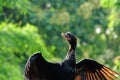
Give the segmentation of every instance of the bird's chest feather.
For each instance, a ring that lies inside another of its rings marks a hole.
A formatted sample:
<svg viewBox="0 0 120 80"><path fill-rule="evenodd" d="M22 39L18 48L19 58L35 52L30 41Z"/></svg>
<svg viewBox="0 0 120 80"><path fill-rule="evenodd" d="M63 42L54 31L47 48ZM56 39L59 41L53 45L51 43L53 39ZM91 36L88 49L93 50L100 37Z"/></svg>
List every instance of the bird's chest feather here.
<svg viewBox="0 0 120 80"><path fill-rule="evenodd" d="M56 75L55 73L57 80L73 80L74 80L75 70L75 69L66 64L62 64L58 70L57 68ZM59 78L60 79L58 79L58 78Z"/></svg>

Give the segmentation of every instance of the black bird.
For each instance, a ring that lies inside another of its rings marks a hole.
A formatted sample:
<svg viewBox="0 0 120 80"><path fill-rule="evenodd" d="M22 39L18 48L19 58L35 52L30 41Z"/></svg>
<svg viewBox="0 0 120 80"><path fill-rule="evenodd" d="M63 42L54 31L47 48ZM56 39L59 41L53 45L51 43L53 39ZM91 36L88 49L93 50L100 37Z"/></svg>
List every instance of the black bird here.
<svg viewBox="0 0 120 80"><path fill-rule="evenodd" d="M24 76L25 80L118 80L118 76L120 76L120 74L118 74L118 73L103 65L93 60L87 59L81 60L80 62L76 63L75 54L76 47L77 41L76 37L71 33L69 32L65 33L62 33L63 37L66 39L69 44L69 48L67 54L65 58L62 62L56 63L51 63L46 61L41 54L42 53L36 53L31 56L28 60L25 67Z"/></svg>

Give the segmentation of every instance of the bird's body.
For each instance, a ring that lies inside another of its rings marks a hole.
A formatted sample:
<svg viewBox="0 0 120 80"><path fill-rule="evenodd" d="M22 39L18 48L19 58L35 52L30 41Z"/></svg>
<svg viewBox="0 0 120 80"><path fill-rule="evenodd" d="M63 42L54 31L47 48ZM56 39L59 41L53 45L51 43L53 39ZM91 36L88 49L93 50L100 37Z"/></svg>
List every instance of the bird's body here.
<svg viewBox="0 0 120 80"><path fill-rule="evenodd" d="M25 80L74 80L75 70L75 68L71 67L70 64L69 64L65 61L58 63L52 63L45 61L47 60L41 59L39 58L43 58L42 57L41 53L37 53L35 54L29 58L31 60L27 60L29 61L26 63L30 65L26 65L26 69L29 71L25 71ZM35 61L35 63L33 62L31 61ZM65 77L68 76L70 77ZM31 66L33 67L30 67Z"/></svg>
<svg viewBox="0 0 120 80"><path fill-rule="evenodd" d="M119 80L117 76L119 76L120 74L119 74L105 66L93 60L87 59L81 60L80 62L76 63L75 54L76 48L76 44L77 40L75 36L71 33L67 32L62 34L65 38L69 44L70 45L66 56L64 60L62 62L56 63L51 63L46 61L43 57L41 53L36 53L31 56L28 60L26 64L25 69L24 76L25 74L25 80Z"/></svg>

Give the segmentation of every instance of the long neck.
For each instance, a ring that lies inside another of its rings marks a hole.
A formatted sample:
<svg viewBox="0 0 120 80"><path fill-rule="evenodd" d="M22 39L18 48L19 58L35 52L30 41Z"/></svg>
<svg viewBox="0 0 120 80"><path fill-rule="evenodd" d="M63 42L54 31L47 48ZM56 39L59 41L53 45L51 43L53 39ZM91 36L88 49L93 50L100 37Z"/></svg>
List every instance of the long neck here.
<svg viewBox="0 0 120 80"><path fill-rule="evenodd" d="M70 54L71 51L76 49L76 43L72 44L70 44L69 47L67 54L67 55L71 55Z"/></svg>
<svg viewBox="0 0 120 80"><path fill-rule="evenodd" d="M76 44L75 42L75 44L71 45L73 44L70 45L65 59L66 62L73 67L75 66L76 61L75 56Z"/></svg>

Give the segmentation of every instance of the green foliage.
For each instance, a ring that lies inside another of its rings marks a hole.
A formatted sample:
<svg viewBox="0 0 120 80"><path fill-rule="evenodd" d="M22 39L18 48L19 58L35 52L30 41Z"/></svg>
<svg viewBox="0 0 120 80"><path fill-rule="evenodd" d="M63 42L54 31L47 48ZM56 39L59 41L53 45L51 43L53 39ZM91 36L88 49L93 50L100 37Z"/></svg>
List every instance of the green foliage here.
<svg viewBox="0 0 120 80"><path fill-rule="evenodd" d="M8 80L5 78L9 78L11 80L23 80L23 72L26 61L32 54L33 53L38 51L42 52L43 56L48 60L56 62L59 61L65 57L68 47L67 43L65 41L61 36L61 32L65 32L69 31L74 33L77 36L78 40L77 49L76 53L77 61L84 58L90 58L94 59L111 67L117 71L120 67L119 60L118 58L115 58L120 55L120 26L119 28L120 22L119 16L120 12L120 1L118 0L74 0L76 1L70 0L0 0L0 43L0 65L1 69L0 70L0 80Z"/></svg>
<svg viewBox="0 0 120 80"><path fill-rule="evenodd" d="M1 0L0 3L1 4L0 7L1 9L0 10L2 13L3 7L6 7L10 9L16 9L14 8L21 10L18 12L24 13L22 14L26 14L28 11L30 7L30 4L28 0L21 0L23 1L19 0L12 0L14 1L8 0ZM14 5L14 6L13 7L13 5Z"/></svg>
<svg viewBox="0 0 120 80"><path fill-rule="evenodd" d="M40 39L40 35L38 35L37 30L38 29L33 26L29 24L28 24L24 27L16 27L18 26L14 24L10 24L2 23L0 27L0 36L2 36L0 40L0 42L3 42L0 44L1 48L1 52L7 54L9 57L9 53L11 56L11 54L16 53L16 56L20 51L21 55L25 53L26 51L27 53L27 55L30 56L31 54L32 53L36 51L40 51L38 50L45 52L43 53L48 53L45 47L44 42Z"/></svg>
<svg viewBox="0 0 120 80"><path fill-rule="evenodd" d="M110 11L109 15L108 16L109 23L108 24L109 27L113 27L114 26L115 27L119 25L120 25L119 15L120 13L120 1L118 0L102 0L101 3L104 7L109 9Z"/></svg>
<svg viewBox="0 0 120 80"><path fill-rule="evenodd" d="M51 19L50 20L52 24L60 25L64 25L68 23L69 23L70 17L69 13L64 11L57 13L52 15ZM56 20L54 19L59 18Z"/></svg>
<svg viewBox="0 0 120 80"><path fill-rule="evenodd" d="M19 80L23 80L23 76L21 72L22 69L20 68L21 67L15 64L9 63L11 62L7 63L9 62L4 62L0 60L0 65L1 63L0 68L1 66L0 71L0 75L1 73L0 78L1 80L5 80L9 79L10 80L14 80L18 79ZM9 61L9 60L8 59L8 61Z"/></svg>
<svg viewBox="0 0 120 80"><path fill-rule="evenodd" d="M115 57L114 62L116 66L115 65L114 69L119 71L120 73L120 56L116 56L118 57Z"/></svg>
<svg viewBox="0 0 120 80"><path fill-rule="evenodd" d="M23 72L23 68L21 68L23 63L25 63L27 58L32 55L32 53L39 51L41 51L45 57L46 58L52 61L54 60L55 62L55 58L53 59L52 60L53 55L48 52L42 39L41 40L41 36L38 33L38 32L37 28L29 24L25 24L27 25L22 27L15 24L11 24L1 23L0 28L0 56L1 54L0 59L0 65L1 63L0 68L1 66L0 73L1 71L0 79L5 80L7 80L9 78L10 80L14 80L19 79L17 80L22 80L21 77L23 77L22 72ZM6 75L5 77L3 76Z"/></svg>

